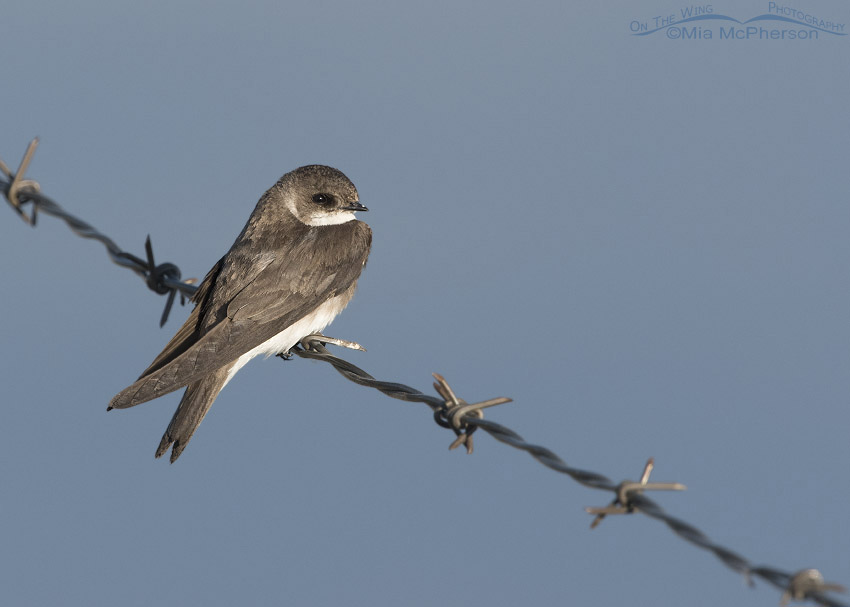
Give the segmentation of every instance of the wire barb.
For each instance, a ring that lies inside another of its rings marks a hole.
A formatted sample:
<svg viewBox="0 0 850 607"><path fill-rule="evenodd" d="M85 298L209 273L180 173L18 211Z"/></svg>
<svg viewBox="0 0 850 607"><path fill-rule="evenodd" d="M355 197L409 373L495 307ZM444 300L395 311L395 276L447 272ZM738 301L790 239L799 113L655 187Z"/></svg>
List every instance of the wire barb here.
<svg viewBox="0 0 850 607"><path fill-rule="evenodd" d="M181 277L181 273L178 267L172 263L164 263L157 266L155 262L150 235L148 235L145 242L146 258L145 264L147 273L146 285L155 292L162 295L168 295L165 307L161 316L160 327L165 325L177 293L177 289L170 287L165 283L165 279L179 282ZM181 294L181 305L185 304L185 298ZM194 278L189 280L194 283Z"/></svg>
<svg viewBox="0 0 850 607"><path fill-rule="evenodd" d="M449 446L450 451L464 444L468 455L473 453L473 433L478 427L465 419L470 416L476 419L483 419L483 409L512 401L510 398L500 397L476 403L469 404L457 397L443 376L437 373L432 373L435 380L433 387L444 400L444 407L434 412L435 421L440 426L452 429L456 433L456 438Z"/></svg>
<svg viewBox="0 0 850 607"><path fill-rule="evenodd" d="M824 598L823 593L827 591L846 593L847 589L843 586L838 584L825 582L823 575L816 569L805 569L794 574L789 581L787 587L780 600L780 607L785 607L789 604L790 600L801 601L811 599L820 601Z"/></svg>
<svg viewBox="0 0 850 607"><path fill-rule="evenodd" d="M309 342L317 342L321 344L331 344L350 349L365 352L366 350L363 346L356 342L332 337L326 336L321 333L313 333L299 340L309 349Z"/></svg>
<svg viewBox="0 0 850 607"><path fill-rule="evenodd" d="M22 207L27 202L32 201L32 195L40 192L40 185L33 180L23 179L28 168L39 142L37 136L29 143L16 172L12 173L6 164L0 159L0 170L5 174L9 181L2 184L4 195L12 207L28 225L35 226L37 218L37 205L33 206L31 215L27 216Z"/></svg>
<svg viewBox="0 0 850 607"><path fill-rule="evenodd" d="M686 486L679 483L649 483L649 478L654 466L654 458L649 458L646 464L639 482L624 481L618 485L615 498L608 507L585 507L586 513L597 514L590 526L591 529L596 528L608 514L629 514L634 512L636 508L633 500L633 496L646 490L686 490Z"/></svg>

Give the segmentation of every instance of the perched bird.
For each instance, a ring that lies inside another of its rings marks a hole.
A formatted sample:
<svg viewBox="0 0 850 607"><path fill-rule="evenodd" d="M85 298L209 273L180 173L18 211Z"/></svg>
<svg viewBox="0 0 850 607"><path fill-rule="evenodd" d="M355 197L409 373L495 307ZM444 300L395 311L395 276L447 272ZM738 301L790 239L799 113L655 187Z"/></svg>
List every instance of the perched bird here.
<svg viewBox="0 0 850 607"><path fill-rule="evenodd" d="M286 174L262 196L234 244L206 275L192 299L196 306L185 323L136 382L113 397L107 410L129 408L187 386L186 390L155 454L159 458L171 448L171 463L178 458L219 393L243 365L256 356L286 353L305 336L321 331L344 309L354 294L356 283L367 260L371 243L370 226L355 219L355 212L368 210L360 202L355 186L342 172L327 166L309 165Z"/></svg>

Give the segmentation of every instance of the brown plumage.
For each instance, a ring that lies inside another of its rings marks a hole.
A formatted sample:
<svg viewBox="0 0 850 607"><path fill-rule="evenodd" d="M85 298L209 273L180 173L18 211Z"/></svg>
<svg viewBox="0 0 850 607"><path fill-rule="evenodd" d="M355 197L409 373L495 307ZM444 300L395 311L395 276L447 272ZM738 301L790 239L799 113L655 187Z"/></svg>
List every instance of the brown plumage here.
<svg viewBox="0 0 850 607"><path fill-rule="evenodd" d="M353 185L339 170L314 164L289 173L262 196L248 222L226 255L211 269L192 298L196 305L189 318L136 382L113 397L108 409L128 408L188 386L156 453L159 458L173 444L171 462L177 459L218 394L239 368L255 355L286 351L305 335L322 329L350 301L371 246L371 229L352 215L357 210L364 210Z"/></svg>

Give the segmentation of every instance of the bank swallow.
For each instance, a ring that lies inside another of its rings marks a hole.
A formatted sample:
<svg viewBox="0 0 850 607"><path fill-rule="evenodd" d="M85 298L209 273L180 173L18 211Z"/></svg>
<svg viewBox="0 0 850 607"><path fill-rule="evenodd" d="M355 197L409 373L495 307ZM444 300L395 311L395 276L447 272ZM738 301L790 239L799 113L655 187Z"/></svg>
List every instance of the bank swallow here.
<svg viewBox="0 0 850 607"><path fill-rule="evenodd" d="M356 282L368 258L372 233L368 225L355 219L356 211L366 211L353 184L341 171L323 165L309 165L286 174L262 196L235 243L208 273L191 299L196 305L186 322L135 383L114 396L107 410L129 408L186 386L186 390L155 454L159 458L171 448L171 463L178 458L221 390L248 361L261 354L270 355L287 352L303 337L321 331L344 309L354 294Z"/></svg>

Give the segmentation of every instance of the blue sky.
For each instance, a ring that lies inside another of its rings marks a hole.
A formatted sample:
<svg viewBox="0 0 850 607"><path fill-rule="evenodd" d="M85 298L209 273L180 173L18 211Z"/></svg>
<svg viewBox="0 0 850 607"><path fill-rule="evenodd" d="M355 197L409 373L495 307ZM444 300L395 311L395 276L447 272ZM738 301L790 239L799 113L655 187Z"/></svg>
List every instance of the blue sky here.
<svg viewBox="0 0 850 607"><path fill-rule="evenodd" d="M357 185L375 236L371 258L352 303L327 333L365 344L368 353L339 353L378 377L426 389L439 371L467 401L510 395L515 401L486 413L573 464L619 480L638 477L648 456L657 458L653 480L685 482L687 492L654 496L670 511L751 560L792 571L817 566L828 579L849 585L850 370L850 207L848 195L850 37L821 32L816 39L721 39L719 20L702 21L700 37L679 20L686 3L619 2L577 6L556 2L306 3L98 2L6 1L0 26L0 54L5 57L1 157L14 165L33 135L43 140L29 173L50 196L138 255L150 233L158 260L175 262L187 276L202 277L233 242L263 191L295 166L319 162L341 168ZM163 301L131 273L108 262L101 245L75 237L61 222L44 216L33 231L8 210L0 218L3 334L0 369L4 391L0 443L4 529L0 560L4 603L19 605L514 605L519 604L776 605L780 594L762 582L752 589L715 559L644 516L610 518L591 533L584 507L607 504L611 496L582 487L481 434L473 456L446 450L453 436L433 423L426 406L397 402L346 381L321 362L255 360L223 391L181 459L173 466L152 457L180 394L107 415L106 403L149 364L189 312L177 307L165 329L157 326ZM850 7L838 1L794 3L799 13L850 26ZM711 3L712 13L744 21L768 12L768 2ZM677 14L670 29L633 37L629 25ZM783 22L758 22L765 29L806 30Z"/></svg>

